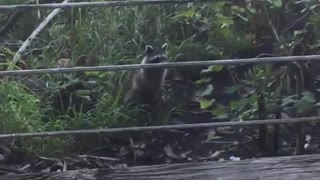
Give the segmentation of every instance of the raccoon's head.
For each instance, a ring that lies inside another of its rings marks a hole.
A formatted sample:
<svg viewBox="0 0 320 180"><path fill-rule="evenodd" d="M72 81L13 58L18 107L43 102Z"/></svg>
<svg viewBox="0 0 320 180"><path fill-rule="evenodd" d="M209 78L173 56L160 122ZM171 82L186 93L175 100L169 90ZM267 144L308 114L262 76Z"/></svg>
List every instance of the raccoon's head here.
<svg viewBox="0 0 320 180"><path fill-rule="evenodd" d="M167 43L164 43L161 48L155 48L150 45L147 45L145 48L145 57L142 62L142 64L157 63L166 62L167 60L167 56L166 56L168 45Z"/></svg>

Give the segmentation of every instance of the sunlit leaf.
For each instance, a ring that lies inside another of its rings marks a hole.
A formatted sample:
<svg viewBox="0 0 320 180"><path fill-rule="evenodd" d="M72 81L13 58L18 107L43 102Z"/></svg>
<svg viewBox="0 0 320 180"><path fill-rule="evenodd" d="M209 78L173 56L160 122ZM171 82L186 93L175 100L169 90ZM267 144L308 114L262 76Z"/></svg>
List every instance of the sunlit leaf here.
<svg viewBox="0 0 320 180"><path fill-rule="evenodd" d="M308 91L306 91L301 94L303 95L302 99L306 101L311 103L315 103L316 102L315 97L315 96L312 92Z"/></svg>
<svg viewBox="0 0 320 180"><path fill-rule="evenodd" d="M200 84L198 85L202 84L207 83L211 81L211 78L203 78L201 79L196 81L196 84Z"/></svg>
<svg viewBox="0 0 320 180"><path fill-rule="evenodd" d="M221 28L230 27L228 26L233 25L233 20L229 17L225 16L221 14L217 14L216 16L217 20L216 18L216 23L220 25Z"/></svg>
<svg viewBox="0 0 320 180"><path fill-rule="evenodd" d="M218 72L223 70L224 66L222 65L214 65L210 67L210 70L214 72Z"/></svg>
<svg viewBox="0 0 320 180"><path fill-rule="evenodd" d="M278 8L282 6L282 0L268 0L268 2L272 4L274 6Z"/></svg>
<svg viewBox="0 0 320 180"><path fill-rule="evenodd" d="M200 96L203 97L207 96L212 94L212 92L214 89L213 85L208 85L204 91L202 92L201 92Z"/></svg>
<svg viewBox="0 0 320 180"><path fill-rule="evenodd" d="M191 18L197 15L197 14L194 8L190 8L186 10L175 16L174 18L184 17L187 18Z"/></svg>
<svg viewBox="0 0 320 180"><path fill-rule="evenodd" d="M208 68L204 70L203 69L201 73L215 72L219 72L223 70L224 66L222 65L215 65L208 67Z"/></svg>
<svg viewBox="0 0 320 180"><path fill-rule="evenodd" d="M223 8L224 4L225 6L226 1L213 1L215 2L211 2L211 7L214 9L221 10L219 9Z"/></svg>
<svg viewBox="0 0 320 180"><path fill-rule="evenodd" d="M228 115L226 113L226 109L223 105L219 104L218 103L217 108L216 106L212 112L212 114L218 116L222 116L227 117Z"/></svg>
<svg viewBox="0 0 320 180"><path fill-rule="evenodd" d="M230 87L226 87L224 90L224 92L230 94L234 94L238 89L238 87L236 86L232 86Z"/></svg>
<svg viewBox="0 0 320 180"><path fill-rule="evenodd" d="M200 101L200 105L201 109L205 109L209 108L212 104L212 103L216 101L213 99L209 100L202 100Z"/></svg>

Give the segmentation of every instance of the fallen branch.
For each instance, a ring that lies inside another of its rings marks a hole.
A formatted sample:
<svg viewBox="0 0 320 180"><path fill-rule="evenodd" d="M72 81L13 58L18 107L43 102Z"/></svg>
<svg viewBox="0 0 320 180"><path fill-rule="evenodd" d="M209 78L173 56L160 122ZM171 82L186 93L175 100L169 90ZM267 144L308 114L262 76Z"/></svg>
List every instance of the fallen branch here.
<svg viewBox="0 0 320 180"><path fill-rule="evenodd" d="M161 131L175 129L186 129L209 128L215 127L236 126L248 126L266 124L283 124L287 123L308 122L319 121L320 117L307 117L303 118L281 119L259 120L253 120L233 122L226 122L204 123L191 124L173 125L150 126L140 127L133 127L119 128L101 129L79 130L57 131L46 132L26 133L1 134L0 133L0 138L7 138L34 137L57 136L88 134L113 133L133 132L150 131Z"/></svg>
<svg viewBox="0 0 320 180"><path fill-rule="evenodd" d="M0 76L28 75L45 74L71 73L75 72L94 71L110 71L125 70L142 69L156 67L163 67L167 68L174 67L202 66L221 65L232 65L248 63L278 63L282 62L303 61L316 60L320 60L320 55L309 55L305 56L291 56L273 57L257 58L235 59L214 60L200 61L178 62L163 63L157 64L143 64L121 65L99 66L82 67L64 68L58 68L38 69L20 70L0 71Z"/></svg>

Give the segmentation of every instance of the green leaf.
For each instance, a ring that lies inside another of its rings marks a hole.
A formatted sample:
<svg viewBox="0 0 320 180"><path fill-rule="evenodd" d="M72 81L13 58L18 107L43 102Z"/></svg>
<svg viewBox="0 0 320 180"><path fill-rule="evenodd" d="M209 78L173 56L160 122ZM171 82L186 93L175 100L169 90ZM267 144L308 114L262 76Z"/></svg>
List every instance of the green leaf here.
<svg viewBox="0 0 320 180"><path fill-rule="evenodd" d="M210 45L209 44L206 48L207 52L208 51L215 49L214 46Z"/></svg>
<svg viewBox="0 0 320 180"><path fill-rule="evenodd" d="M311 103L302 99L302 100L296 102L295 104L295 108L296 108L298 113L301 114L307 113L311 111L313 107L313 103Z"/></svg>
<svg viewBox="0 0 320 180"><path fill-rule="evenodd" d="M221 10L225 4L227 2L225 1L214 1L216 2L212 2L211 5L212 8L217 10Z"/></svg>
<svg viewBox="0 0 320 180"><path fill-rule="evenodd" d="M211 80L211 78L203 78L201 79L196 81L196 84L201 85L202 84L209 83Z"/></svg>
<svg viewBox="0 0 320 180"><path fill-rule="evenodd" d="M282 99L282 103L281 106L286 106L290 104L295 102L294 98L293 100L292 97L287 97Z"/></svg>
<svg viewBox="0 0 320 180"><path fill-rule="evenodd" d="M258 101L258 97L257 94L253 94L249 97L248 101L249 99L249 103L253 104L252 105Z"/></svg>
<svg viewBox="0 0 320 180"><path fill-rule="evenodd" d="M255 14L257 13L256 9L252 8L248 8L247 11L248 9L250 13Z"/></svg>
<svg viewBox="0 0 320 180"><path fill-rule="evenodd" d="M8 54L12 56L14 56L16 54L8 48L3 48L4 51Z"/></svg>
<svg viewBox="0 0 320 180"><path fill-rule="evenodd" d="M223 70L224 66L222 65L214 65L210 67L210 70L214 72L219 72Z"/></svg>
<svg viewBox="0 0 320 180"><path fill-rule="evenodd" d="M315 103L316 102L315 97L315 96L312 92L308 91L306 91L302 93L303 97L302 96L302 100L312 103Z"/></svg>
<svg viewBox="0 0 320 180"><path fill-rule="evenodd" d="M213 85L208 85L204 91L199 95L202 97L204 97L209 95L213 93L212 92L214 89Z"/></svg>
<svg viewBox="0 0 320 180"><path fill-rule="evenodd" d="M197 15L197 14L194 8L190 8L186 10L179 14L174 17L175 18L183 17L186 18L191 18Z"/></svg>
<svg viewBox="0 0 320 180"><path fill-rule="evenodd" d="M307 113L311 111L313 107L315 102L315 98L314 94L308 91L306 91L302 93L303 97L300 100L296 101L295 105L293 106L298 110L296 111L300 114L304 114Z"/></svg>
<svg viewBox="0 0 320 180"><path fill-rule="evenodd" d="M277 7L281 7L282 5L282 0L273 0L273 4Z"/></svg>
<svg viewBox="0 0 320 180"><path fill-rule="evenodd" d="M224 88L224 92L229 94L233 94L238 90L238 86L230 86L232 87L228 87Z"/></svg>
<svg viewBox="0 0 320 180"><path fill-rule="evenodd" d="M239 7L241 6L234 5L232 7L231 5L231 10L236 11L234 12L238 12L245 13L246 12L245 8ZM237 13L237 15L238 15L238 14Z"/></svg>
<svg viewBox="0 0 320 180"><path fill-rule="evenodd" d="M294 33L294 37L299 36L297 35L301 35L307 32L306 31L306 30L295 30Z"/></svg>
<svg viewBox="0 0 320 180"><path fill-rule="evenodd" d="M226 109L223 105L219 104L218 104L216 108L214 108L214 111L213 109L212 114L217 116L226 114Z"/></svg>
<svg viewBox="0 0 320 180"><path fill-rule="evenodd" d="M227 114L222 114L215 117L219 119L224 119L229 118L229 115Z"/></svg>
<svg viewBox="0 0 320 180"><path fill-rule="evenodd" d="M239 109L240 105L240 102L238 101L234 101L234 100L230 102L230 108L233 109Z"/></svg>
<svg viewBox="0 0 320 180"><path fill-rule="evenodd" d="M278 8L280 8L282 5L282 0L268 0L269 4L270 3L274 6Z"/></svg>
<svg viewBox="0 0 320 180"><path fill-rule="evenodd" d="M99 76L100 74L100 72L85 72L86 77L87 76L91 76L89 75L94 76Z"/></svg>
<svg viewBox="0 0 320 180"><path fill-rule="evenodd" d="M214 103L212 102L215 102L215 99L210 99L212 100L202 100L200 101L200 105L201 109L206 109L210 107L212 107L210 106Z"/></svg>
<svg viewBox="0 0 320 180"><path fill-rule="evenodd" d="M206 69L202 70L201 74L203 74L211 72L219 72L223 70L224 66L222 65L214 65L212 66L211 66Z"/></svg>
<svg viewBox="0 0 320 180"><path fill-rule="evenodd" d="M217 18L216 21L220 26L222 28L229 27L229 26L234 24L233 21L234 20L229 17L225 16L221 14L217 14L216 17Z"/></svg>

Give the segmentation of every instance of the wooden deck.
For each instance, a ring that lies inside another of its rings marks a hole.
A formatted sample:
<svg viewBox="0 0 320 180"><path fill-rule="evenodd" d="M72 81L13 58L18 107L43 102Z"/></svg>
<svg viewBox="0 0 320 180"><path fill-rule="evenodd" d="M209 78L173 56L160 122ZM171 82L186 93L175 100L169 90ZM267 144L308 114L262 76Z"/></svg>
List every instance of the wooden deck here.
<svg viewBox="0 0 320 180"><path fill-rule="evenodd" d="M78 170L62 172L13 175L0 176L0 180L71 180L106 180L110 179L123 180L172 180L189 180L193 179L200 180L299 180L305 179L310 180L320 180L320 155L302 155L300 156L292 156L269 158L252 159L237 161L214 162L198 163L172 164L166 165L140 166L118 169L94 169Z"/></svg>

